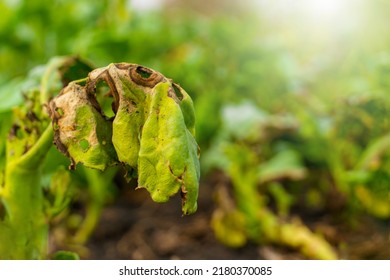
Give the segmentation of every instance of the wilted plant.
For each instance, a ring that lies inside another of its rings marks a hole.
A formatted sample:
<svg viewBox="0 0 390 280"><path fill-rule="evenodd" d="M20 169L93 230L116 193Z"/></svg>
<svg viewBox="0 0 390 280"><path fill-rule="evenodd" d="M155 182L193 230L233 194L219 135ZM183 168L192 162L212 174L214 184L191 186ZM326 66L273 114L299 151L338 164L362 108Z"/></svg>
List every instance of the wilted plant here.
<svg viewBox="0 0 390 280"><path fill-rule="evenodd" d="M241 247L249 241L264 244L270 243L282 245L296 249L309 258L318 259L336 259L337 255L332 247L321 235L313 233L298 217L290 217L290 208L294 203L294 197L285 190L281 182L302 180L306 176L307 171L299 154L288 142L297 129L297 121L290 116L271 116L248 103L237 106L226 106L222 119L223 121L221 133L216 139L209 152L204 156L206 168L216 168L222 170L229 177L232 188L229 192L229 185L221 183L216 192L216 203L217 207L213 215L212 224L216 237L225 244L232 247ZM275 202L276 213L272 210L269 199L270 195Z"/></svg>
<svg viewBox="0 0 390 280"><path fill-rule="evenodd" d="M388 150L390 143L388 132L388 120L382 118L388 111L388 100L383 96L363 96L359 98L339 99L345 101L333 106L332 114L319 116L316 111L304 102L289 102L295 114L269 114L248 103L235 106L226 106L222 118L222 127L210 150L203 156L205 169L217 168L229 177L232 190L229 192L229 184L221 184L216 192L217 206L212 223L216 235L223 243L235 247L243 246L248 240L263 243L274 243L284 245L298 249L309 258L322 259L337 258L334 248L320 235L315 234L299 219L291 216L291 207L306 212L309 216L313 213L334 213L337 219L345 219L344 222L356 225L361 214L366 213L381 219L387 219L390 215L388 156Z"/></svg>
<svg viewBox="0 0 390 280"><path fill-rule="evenodd" d="M128 178L134 177L138 178L139 187L148 189L154 201L165 202L173 195L180 191L182 198L182 214L190 214L196 211L199 179L199 150L194 137L195 116L191 98L181 87L157 72L145 67L134 64L121 63L94 70L86 78L78 80L90 71L88 65L74 58L62 58L51 61L39 83L39 87L27 92L25 102L19 109L15 109L15 121L6 143L7 149L1 193L2 211L3 218L0 225L0 259L36 259L47 258L48 221L66 207L69 200L67 196L65 175L63 182L53 182L54 200L47 207L42 186L42 169L46 155L54 142L57 148L71 159L70 169L74 169L78 163L102 171L108 167L120 164L126 169ZM96 89L102 81L110 88L106 98L112 97L113 116L107 116L96 95ZM96 221L102 202L98 201L92 209L93 214L78 237L80 241L85 241ZM96 184L98 173L91 173L88 177ZM64 87L59 95L54 97L61 87L61 82ZM106 183L97 185L103 188ZM64 258L64 254L56 257Z"/></svg>

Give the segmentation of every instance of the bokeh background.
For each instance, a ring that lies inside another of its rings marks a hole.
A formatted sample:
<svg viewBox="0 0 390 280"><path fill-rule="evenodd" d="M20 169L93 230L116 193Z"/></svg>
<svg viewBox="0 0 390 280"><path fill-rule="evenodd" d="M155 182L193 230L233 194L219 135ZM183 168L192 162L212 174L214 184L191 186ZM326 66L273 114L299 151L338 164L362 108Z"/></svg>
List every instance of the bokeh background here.
<svg viewBox="0 0 390 280"><path fill-rule="evenodd" d="M390 1L381 0L260 0L256 1L210 0L162 0L46 1L0 0L0 133L4 140L12 123L12 108L22 103L28 72L58 56L76 55L98 68L113 62L132 62L155 69L179 83L193 97L197 119L197 139L201 149L201 163L202 173L198 214L181 218L178 198L164 205L153 204L145 192L133 190L136 183L126 184L120 171L104 178L113 178L108 191L95 190L82 171L73 179L78 183L67 214L52 222L51 248L76 250L82 258L103 259L321 259L334 258L357 259L390 259ZM88 202L98 199L101 209L94 214L97 225L90 237L79 244L68 242L88 212ZM66 166L69 162L54 151L48 159L48 167L55 162ZM4 164L5 145L0 141L1 168ZM54 169L47 168L47 182L56 174Z"/></svg>

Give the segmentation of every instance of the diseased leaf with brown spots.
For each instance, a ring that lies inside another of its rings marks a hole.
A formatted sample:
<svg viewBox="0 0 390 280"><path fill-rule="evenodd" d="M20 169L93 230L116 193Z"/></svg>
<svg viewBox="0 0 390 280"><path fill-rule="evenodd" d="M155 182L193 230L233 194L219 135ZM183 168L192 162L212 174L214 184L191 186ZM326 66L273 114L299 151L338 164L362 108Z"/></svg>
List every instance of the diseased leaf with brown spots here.
<svg viewBox="0 0 390 280"><path fill-rule="evenodd" d="M136 64L119 63L96 69L90 73L84 87L76 83L71 83L55 98L50 102L51 115L55 132L55 141L58 149L71 158L73 166L80 162L90 167L102 170L113 164L121 163L130 173L138 175L139 188L146 188L150 193L153 200L159 202L164 202L180 191L182 198L182 210L184 214L190 214L196 211L200 173L199 162L199 148L195 139L195 117L193 105L191 98L181 87L154 70ZM97 86L101 83L105 83L109 89L108 96L113 97L112 108L115 115L112 119L107 117L102 113L101 107L95 96Z"/></svg>

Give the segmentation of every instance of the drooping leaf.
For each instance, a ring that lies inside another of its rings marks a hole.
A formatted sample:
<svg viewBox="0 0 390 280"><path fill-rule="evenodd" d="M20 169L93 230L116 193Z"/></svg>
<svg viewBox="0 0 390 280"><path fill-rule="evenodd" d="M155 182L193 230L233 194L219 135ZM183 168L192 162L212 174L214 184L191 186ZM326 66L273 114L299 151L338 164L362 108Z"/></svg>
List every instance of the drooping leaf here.
<svg viewBox="0 0 390 280"><path fill-rule="evenodd" d="M184 118L180 106L167 94L170 83L162 83L157 86L151 101L149 112L142 131L141 146L139 154L139 185L148 189L155 201L166 201L174 194L180 190L183 198L183 210L184 214L196 212L197 188L199 177L199 165L197 152L198 148L194 138L191 133L187 130Z"/></svg>
<svg viewBox="0 0 390 280"><path fill-rule="evenodd" d="M182 210L185 215L195 212L197 207L198 187L200 174L199 161L199 149L195 139L195 115L192 101L188 94L178 85L165 77L160 73L140 65L124 63L118 63L96 69L89 74L84 86L73 82L68 85L59 95L50 102L51 115L55 132L55 141L58 148L72 160L75 164L79 162L86 166L102 170L111 165L121 163L132 176L138 175L138 183L140 188L145 188L150 192L152 199L158 202L164 202L179 191L182 196ZM112 107L114 116L110 118L105 115L96 96L99 87L103 82L109 89L107 96L113 98Z"/></svg>

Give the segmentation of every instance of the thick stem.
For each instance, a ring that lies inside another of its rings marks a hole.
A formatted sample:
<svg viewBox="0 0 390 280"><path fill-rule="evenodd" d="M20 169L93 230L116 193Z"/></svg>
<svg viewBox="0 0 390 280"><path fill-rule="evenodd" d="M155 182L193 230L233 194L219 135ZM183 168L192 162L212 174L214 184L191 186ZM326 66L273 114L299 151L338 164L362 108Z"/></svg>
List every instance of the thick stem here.
<svg viewBox="0 0 390 280"><path fill-rule="evenodd" d="M27 153L17 160L7 162L5 174L5 185L1 193L1 198L6 210L6 216L4 222L0 228L0 235L1 239L0 248L0 257L3 259L42 259L46 254L47 244L48 228L43 209L43 195L41 187L41 169L45 156L52 144L53 132L49 125L37 142Z"/></svg>

